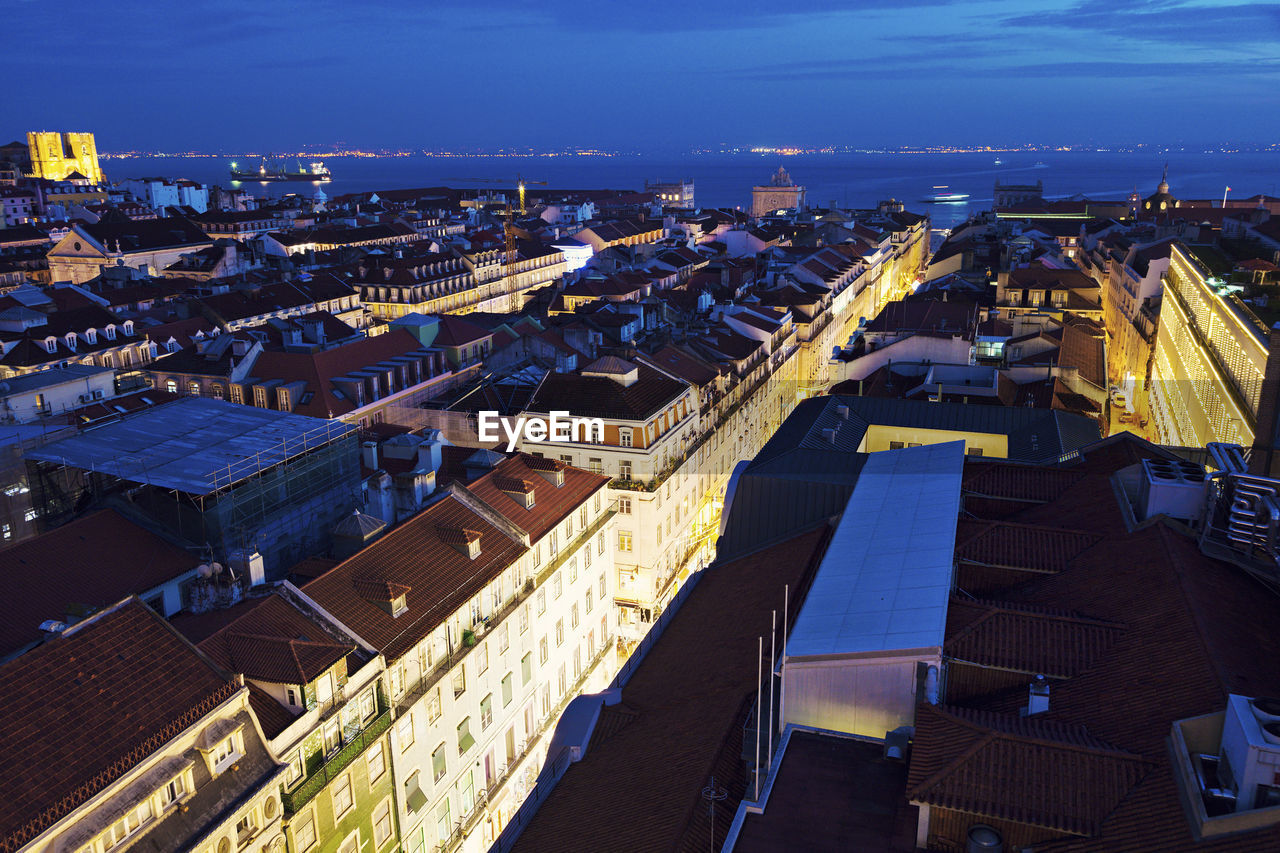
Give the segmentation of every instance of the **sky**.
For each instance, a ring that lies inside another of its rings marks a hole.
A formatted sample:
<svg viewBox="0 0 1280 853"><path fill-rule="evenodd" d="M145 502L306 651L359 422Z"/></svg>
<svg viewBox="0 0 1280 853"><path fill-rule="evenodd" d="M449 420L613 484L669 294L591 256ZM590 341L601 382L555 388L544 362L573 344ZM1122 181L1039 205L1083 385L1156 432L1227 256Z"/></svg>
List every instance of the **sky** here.
<svg viewBox="0 0 1280 853"><path fill-rule="evenodd" d="M1273 143L1280 133L1280 4L1161 0L772 0L702 0L690 3L604 0L347 0L204 0L197 2L118 0L4 0L5 51L0 51L0 136L18 138L33 129L94 131L101 151L144 150L252 151L319 147L463 149L594 147L630 151L676 151L721 146L853 146Z"/></svg>

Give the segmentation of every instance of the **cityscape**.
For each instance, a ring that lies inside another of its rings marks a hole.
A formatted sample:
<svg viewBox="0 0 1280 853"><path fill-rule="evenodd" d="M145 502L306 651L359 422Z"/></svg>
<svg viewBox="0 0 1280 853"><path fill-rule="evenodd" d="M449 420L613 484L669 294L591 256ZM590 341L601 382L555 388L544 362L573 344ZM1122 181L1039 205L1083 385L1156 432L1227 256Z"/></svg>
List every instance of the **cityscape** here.
<svg viewBox="0 0 1280 853"><path fill-rule="evenodd" d="M1275 9L1177 2L1117 9L1090 1L891 4L787 10L749 0L668 15L606 5L591 13L497 1L418 9L318 1L307 16L226 0L212 14L142 3L59 45L64 57L37 80L34 33L67 30L72 7L13 16L16 45L0 62L18 84L0 130L0 666L0 853L440 853L930 851L937 853L1280 851L1280 127L1267 105L1277 78ZM74 106L70 80L111 72L114 103ZM220 87L210 100L171 75L208 62ZM137 61L111 58L136 35Z"/></svg>

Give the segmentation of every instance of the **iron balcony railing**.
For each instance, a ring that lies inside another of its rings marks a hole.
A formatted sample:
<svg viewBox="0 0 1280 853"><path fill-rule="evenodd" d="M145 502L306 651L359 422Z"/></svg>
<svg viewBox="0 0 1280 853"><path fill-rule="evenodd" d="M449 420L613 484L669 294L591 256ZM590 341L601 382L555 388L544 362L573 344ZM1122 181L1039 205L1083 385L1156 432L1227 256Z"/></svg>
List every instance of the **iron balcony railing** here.
<svg viewBox="0 0 1280 853"><path fill-rule="evenodd" d="M294 815L339 775L357 758L361 755L389 729L391 721L391 711L379 693L379 706L381 713L359 732L353 736L296 787L282 792L282 803L287 813Z"/></svg>

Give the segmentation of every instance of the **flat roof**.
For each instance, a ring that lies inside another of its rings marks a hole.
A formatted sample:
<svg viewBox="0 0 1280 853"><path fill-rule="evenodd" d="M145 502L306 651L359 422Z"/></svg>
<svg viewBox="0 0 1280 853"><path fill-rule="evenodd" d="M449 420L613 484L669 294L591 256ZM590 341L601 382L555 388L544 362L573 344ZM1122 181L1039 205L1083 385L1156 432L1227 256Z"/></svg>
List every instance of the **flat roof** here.
<svg viewBox="0 0 1280 853"><path fill-rule="evenodd" d="M144 409L107 424L91 427L72 437L56 441L28 453L27 458L103 473L128 481L170 488L193 494L208 494L299 454L321 446L355 429L351 424L205 398L185 397L165 404Z"/></svg>
<svg viewBox="0 0 1280 853"><path fill-rule="evenodd" d="M0 393L7 395L27 392L41 388L80 380L104 373L114 373L114 368L77 364L69 364L9 378L0 382Z"/></svg>
<svg viewBox="0 0 1280 853"><path fill-rule="evenodd" d="M953 558L965 454L963 441L869 454L787 642L787 658L859 654L942 647L953 572Z"/></svg>

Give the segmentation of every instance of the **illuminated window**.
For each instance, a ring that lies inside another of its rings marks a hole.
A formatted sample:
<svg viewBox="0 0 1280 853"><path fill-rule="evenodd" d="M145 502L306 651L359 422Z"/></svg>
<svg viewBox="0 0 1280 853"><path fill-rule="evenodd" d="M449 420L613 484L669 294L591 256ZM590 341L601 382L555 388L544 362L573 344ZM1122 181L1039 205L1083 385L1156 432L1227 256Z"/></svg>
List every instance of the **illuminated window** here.
<svg viewBox="0 0 1280 853"><path fill-rule="evenodd" d="M618 550L624 552L632 552L632 532L627 530L619 530L618 535Z"/></svg>

